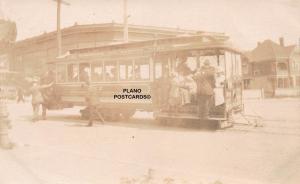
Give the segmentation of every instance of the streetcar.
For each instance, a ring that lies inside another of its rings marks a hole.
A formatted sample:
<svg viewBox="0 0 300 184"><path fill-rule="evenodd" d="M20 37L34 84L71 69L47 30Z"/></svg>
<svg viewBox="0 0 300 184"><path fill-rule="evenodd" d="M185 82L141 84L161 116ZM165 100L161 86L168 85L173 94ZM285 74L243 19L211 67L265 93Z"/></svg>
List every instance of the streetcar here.
<svg viewBox="0 0 300 184"><path fill-rule="evenodd" d="M243 110L242 91L241 52L230 43L229 37L223 34L207 34L203 33L195 36L182 36L129 43L122 43L103 46L99 47L78 49L71 50L65 55L49 62L50 67L54 69L55 73L55 90L56 107L62 108L76 106L86 106L85 97L87 89L85 84L86 80L90 81L91 85L96 86L98 90L97 95L99 102L98 110L107 121L115 121L121 118L129 119L137 110L153 112L155 118L161 121L185 120L217 122L218 128L232 126L232 114ZM199 116L197 95L186 93L190 99L189 103L184 104L178 103L175 108L170 108L172 105L169 99L170 87L170 79L178 79L193 75L197 69L201 68L205 62L216 69L216 84L214 88L214 96L212 105L210 105L209 116L204 118ZM81 111L82 117L88 116L88 107ZM183 68L182 73L178 68Z"/></svg>

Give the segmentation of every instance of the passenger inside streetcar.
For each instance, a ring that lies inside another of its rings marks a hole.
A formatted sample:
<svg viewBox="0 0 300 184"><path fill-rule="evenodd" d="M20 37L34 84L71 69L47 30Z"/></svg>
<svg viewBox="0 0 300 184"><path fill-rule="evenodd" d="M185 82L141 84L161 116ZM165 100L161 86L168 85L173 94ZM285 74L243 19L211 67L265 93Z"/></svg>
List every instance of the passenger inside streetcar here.
<svg viewBox="0 0 300 184"><path fill-rule="evenodd" d="M116 68L115 65L107 65L105 68L105 80L108 81L115 81L117 78Z"/></svg>
<svg viewBox="0 0 300 184"><path fill-rule="evenodd" d="M68 81L70 82L74 82L78 81L79 72L78 65L73 64L69 64L68 67Z"/></svg>

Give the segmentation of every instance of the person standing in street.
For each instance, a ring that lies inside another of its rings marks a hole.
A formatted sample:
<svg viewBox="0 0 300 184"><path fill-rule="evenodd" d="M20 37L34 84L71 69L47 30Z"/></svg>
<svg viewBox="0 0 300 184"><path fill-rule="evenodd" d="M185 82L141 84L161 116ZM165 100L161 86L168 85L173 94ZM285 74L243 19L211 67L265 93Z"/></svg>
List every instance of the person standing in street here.
<svg viewBox="0 0 300 184"><path fill-rule="evenodd" d="M53 99L54 100L52 97L54 96L54 88L52 87L47 87L49 88L45 88L41 89L42 97L43 97L42 108L42 119L45 120L46 120L47 107L48 108L49 108L49 104L53 103ZM49 70L50 71L47 71L45 75L41 78L41 84L43 85L47 85L55 82L55 76L53 71Z"/></svg>
<svg viewBox="0 0 300 184"><path fill-rule="evenodd" d="M205 60L203 66L195 73L193 77L197 85L198 108L198 112L200 117L204 119L208 118L211 105L213 101L214 90L215 86L215 68L211 66L210 65L209 60Z"/></svg>
<svg viewBox="0 0 300 184"><path fill-rule="evenodd" d="M87 126L93 126L93 124L96 116L98 118L103 122L104 122L104 118L102 117L101 113L98 112L97 108L99 104L98 95L99 90L97 86L92 86L89 81L86 81L87 91L86 97L86 101L89 113L89 121Z"/></svg>
<svg viewBox="0 0 300 184"><path fill-rule="evenodd" d="M25 102L24 97L23 89L21 87L17 87L17 103L18 103L22 101L24 103Z"/></svg>
<svg viewBox="0 0 300 184"><path fill-rule="evenodd" d="M39 110L40 106L43 102L43 99L41 91L43 89L51 87L53 83L51 83L47 85L40 85L39 86L38 81L34 81L32 87L31 86L30 91L32 95L32 100L33 116L32 121L35 122L39 120Z"/></svg>

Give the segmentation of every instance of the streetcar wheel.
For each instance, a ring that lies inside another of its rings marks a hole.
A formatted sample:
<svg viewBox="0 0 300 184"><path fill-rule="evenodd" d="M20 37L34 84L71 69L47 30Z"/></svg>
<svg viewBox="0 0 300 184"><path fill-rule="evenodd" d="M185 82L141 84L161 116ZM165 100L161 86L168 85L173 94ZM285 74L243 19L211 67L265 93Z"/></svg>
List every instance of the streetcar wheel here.
<svg viewBox="0 0 300 184"><path fill-rule="evenodd" d="M123 119L128 120L129 119L135 114L136 110L134 109L130 109L132 110L122 110L121 115Z"/></svg>
<svg viewBox="0 0 300 184"><path fill-rule="evenodd" d="M221 129L232 127L234 122L233 116L232 112L228 112L227 115L227 120L223 121L218 121L218 128Z"/></svg>
<svg viewBox="0 0 300 184"><path fill-rule="evenodd" d="M122 118L121 117L120 115L121 115L119 111L118 110L112 111L111 114L111 119L110 117L111 121L116 122L114 121L118 121Z"/></svg>
<svg viewBox="0 0 300 184"><path fill-rule="evenodd" d="M120 120L120 112L118 110L114 109L101 109L100 111L105 121L116 121Z"/></svg>
<svg viewBox="0 0 300 184"><path fill-rule="evenodd" d="M229 128L233 126L233 123L228 120L224 120L226 121L218 121L218 129L222 129Z"/></svg>

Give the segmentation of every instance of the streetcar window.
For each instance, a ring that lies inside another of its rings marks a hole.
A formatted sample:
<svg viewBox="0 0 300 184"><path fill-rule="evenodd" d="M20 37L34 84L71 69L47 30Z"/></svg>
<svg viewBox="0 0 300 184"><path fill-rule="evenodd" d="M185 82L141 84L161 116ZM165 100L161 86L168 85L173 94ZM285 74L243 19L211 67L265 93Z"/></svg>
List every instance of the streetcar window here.
<svg viewBox="0 0 300 184"><path fill-rule="evenodd" d="M92 63L91 66L91 78L93 82L95 82L102 81L103 79L103 62L95 62L97 63Z"/></svg>
<svg viewBox="0 0 300 184"><path fill-rule="evenodd" d="M237 69L237 74L238 76L242 76L242 68L241 64L242 60L241 62L241 56L238 54L236 54L236 58L237 66L236 65Z"/></svg>
<svg viewBox="0 0 300 184"><path fill-rule="evenodd" d="M224 54L222 54L218 56L218 67L222 69L224 72L225 68L225 58Z"/></svg>
<svg viewBox="0 0 300 184"><path fill-rule="evenodd" d="M66 82L66 66L62 64L59 64L58 66L57 64L56 77L57 82Z"/></svg>
<svg viewBox="0 0 300 184"><path fill-rule="evenodd" d="M149 80L150 78L150 66L148 61L137 61L139 62L135 62L135 66L134 71L135 79L138 80Z"/></svg>
<svg viewBox="0 0 300 184"><path fill-rule="evenodd" d="M226 72L226 79L227 79L231 78L232 74L232 64L231 53L229 52L225 52L225 58Z"/></svg>
<svg viewBox="0 0 300 184"><path fill-rule="evenodd" d="M68 72L68 81L71 82L77 82L78 80L79 75L79 71L78 64L68 64L68 68L67 66Z"/></svg>
<svg viewBox="0 0 300 184"><path fill-rule="evenodd" d="M232 76L236 76L237 73L236 68L236 58L234 53L231 53L232 68Z"/></svg>
<svg viewBox="0 0 300 184"><path fill-rule="evenodd" d="M119 74L120 80L132 80L133 76L133 69L132 62L127 62L123 61L125 62L120 62L119 69Z"/></svg>
<svg viewBox="0 0 300 184"><path fill-rule="evenodd" d="M210 66L217 68L218 66L218 60L217 55L206 55L208 56L203 56L199 57L199 65L201 68L204 64L204 63L208 61Z"/></svg>
<svg viewBox="0 0 300 184"><path fill-rule="evenodd" d="M157 79L162 78L163 68L162 67L162 63L155 63L155 79Z"/></svg>
<svg viewBox="0 0 300 184"><path fill-rule="evenodd" d="M108 81L116 81L117 79L116 63L115 62L107 63L106 61L105 66L105 80Z"/></svg>
<svg viewBox="0 0 300 184"><path fill-rule="evenodd" d="M187 59L186 63L189 68L191 71L195 71L197 68L197 57L187 57Z"/></svg>
<svg viewBox="0 0 300 184"><path fill-rule="evenodd" d="M120 66L119 72L120 76L120 80L126 80L127 76L126 73L127 73L126 69L127 71L127 66L124 64L120 64L119 68Z"/></svg>
<svg viewBox="0 0 300 184"><path fill-rule="evenodd" d="M158 57L154 58L155 61L153 74L154 74L155 79L159 79L163 77L163 76L167 76L169 74L168 63L169 59L168 56L161 56L163 57Z"/></svg>
<svg viewBox="0 0 300 184"><path fill-rule="evenodd" d="M79 78L80 82L83 82L90 81L91 71L90 64L88 63L80 63L79 66L79 75L80 73Z"/></svg>

